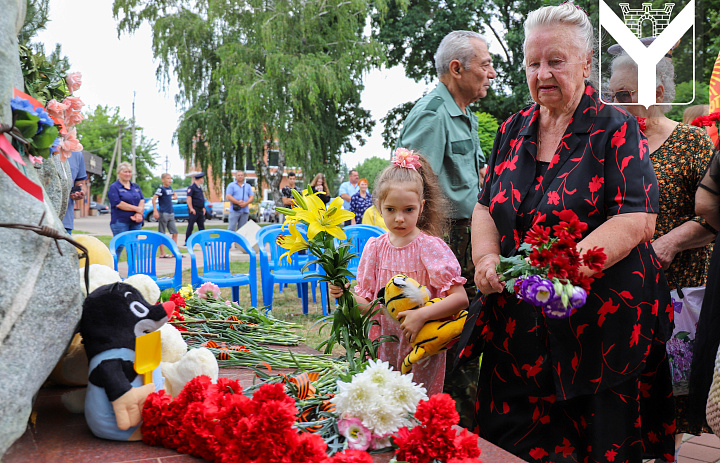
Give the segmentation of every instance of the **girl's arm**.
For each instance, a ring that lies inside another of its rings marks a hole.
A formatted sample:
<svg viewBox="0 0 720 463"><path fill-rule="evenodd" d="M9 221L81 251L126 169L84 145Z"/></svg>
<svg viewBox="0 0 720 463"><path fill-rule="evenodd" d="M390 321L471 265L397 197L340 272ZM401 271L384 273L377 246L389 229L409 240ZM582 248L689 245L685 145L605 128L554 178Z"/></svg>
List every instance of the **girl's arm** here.
<svg viewBox="0 0 720 463"><path fill-rule="evenodd" d="M466 292L463 285L457 284L450 288L445 298L433 304L414 310L407 310L399 313L398 318L400 322L405 336L413 343L418 333L427 321L442 319L457 314L459 311L467 308L469 304Z"/></svg>

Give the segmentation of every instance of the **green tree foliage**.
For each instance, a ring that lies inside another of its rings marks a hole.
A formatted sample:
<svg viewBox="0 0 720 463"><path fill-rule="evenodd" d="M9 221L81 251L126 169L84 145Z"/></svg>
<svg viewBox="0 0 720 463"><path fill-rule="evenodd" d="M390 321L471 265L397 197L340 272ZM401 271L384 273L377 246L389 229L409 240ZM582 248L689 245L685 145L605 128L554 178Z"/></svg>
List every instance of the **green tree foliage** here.
<svg viewBox="0 0 720 463"><path fill-rule="evenodd" d="M369 186L371 192L374 187L376 178L389 164L389 156L385 158L374 156L367 159L356 167L360 178L367 178Z"/></svg>
<svg viewBox="0 0 720 463"><path fill-rule="evenodd" d="M99 156L103 159L103 172L101 176L91 174L91 195L101 195L108 175L111 183L117 180L116 170L119 162L132 162L131 156L132 150L131 132L129 128L131 124L129 120L121 117L119 113L119 108L110 108L106 106L98 105L88 114L83 122L77 126L78 136L85 150ZM157 142L142 135L142 128L136 126L136 160L137 182L146 197L151 196L155 188L159 183L159 179L154 179L151 170L157 166L155 159L157 155L156 148ZM110 164L116 140L119 134L120 127L124 128L122 137L121 160L116 159L112 172L109 172Z"/></svg>
<svg viewBox="0 0 720 463"><path fill-rule="evenodd" d="M28 45L30 41L39 31L44 30L49 19L49 0L26 0L26 10L25 21L18 35L18 41L20 45Z"/></svg>
<svg viewBox="0 0 720 463"><path fill-rule="evenodd" d="M160 63L157 72L159 78L166 79L172 74L178 76L180 91L175 99L187 108L176 134L182 158L199 162L202 168L212 165L215 176L224 171L229 178L231 169L255 164L274 190L274 199L279 202L279 186L285 163L302 167L304 172L334 172L339 165L341 153L353 150L352 138L363 144L363 133L369 133L373 125L369 112L361 107L362 74L383 60L382 46L363 34L364 23L370 12L367 0L289 0L252 0L241 3L229 0L207 0L196 2L177 0L114 0L114 13L119 19L119 31L132 32L144 22L148 22L154 30L153 53ZM279 151L277 172L271 173L263 159L266 148Z"/></svg>
<svg viewBox="0 0 720 463"><path fill-rule="evenodd" d="M708 104L709 100L709 86L707 83L688 81L690 82L682 82L676 86L676 93L675 102L688 102L693 100L693 86L695 94L693 103L686 105L673 105L671 110L665 115L669 118L682 123L683 114L684 110L693 105L702 104Z"/></svg>
<svg viewBox="0 0 720 463"><path fill-rule="evenodd" d="M497 120L490 114L486 112L478 112L480 111L474 113L478 118L479 123L478 130L481 148L486 157L487 158L491 152L499 125Z"/></svg>

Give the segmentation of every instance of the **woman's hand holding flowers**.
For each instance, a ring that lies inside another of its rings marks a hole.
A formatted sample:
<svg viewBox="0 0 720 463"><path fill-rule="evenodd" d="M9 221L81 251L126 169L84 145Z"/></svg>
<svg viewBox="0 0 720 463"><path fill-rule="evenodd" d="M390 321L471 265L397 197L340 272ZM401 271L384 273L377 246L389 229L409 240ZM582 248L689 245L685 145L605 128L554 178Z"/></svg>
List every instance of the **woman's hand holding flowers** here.
<svg viewBox="0 0 720 463"><path fill-rule="evenodd" d="M501 292L505 287L500 281L496 270L497 266L500 262L500 258L498 254L485 254L479 261L475 263L475 283L479 291L484 295Z"/></svg>

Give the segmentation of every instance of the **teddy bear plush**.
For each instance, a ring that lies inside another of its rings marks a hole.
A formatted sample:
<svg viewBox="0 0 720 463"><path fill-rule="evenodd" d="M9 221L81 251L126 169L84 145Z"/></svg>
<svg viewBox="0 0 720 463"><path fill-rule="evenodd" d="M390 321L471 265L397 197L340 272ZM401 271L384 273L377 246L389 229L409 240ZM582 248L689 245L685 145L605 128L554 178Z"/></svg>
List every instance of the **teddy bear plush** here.
<svg viewBox="0 0 720 463"><path fill-rule="evenodd" d="M403 374L410 373L414 364L433 355L446 350L458 340L462 332L467 315L467 311L463 310L452 318L428 321L420 330L412 344L412 351L404 358L401 368ZM381 289L378 295L387 312L394 320L399 322L397 316L401 312L408 310L416 310L422 307L427 306L441 300L441 298L430 299L427 288L408 276L400 273L389 280L385 288Z"/></svg>
<svg viewBox="0 0 720 463"><path fill-rule="evenodd" d="M117 282L102 286L91 292L85 300L80 325L80 332L89 362L88 386L85 402L85 416L91 431L98 437L115 440L140 440L141 409L148 394L163 387L163 382L159 367L153 373L153 382L143 385L143 376L136 373L134 366L136 338L159 329L167 322L175 307L173 302L151 305L137 289L127 283Z"/></svg>
<svg viewBox="0 0 720 463"><path fill-rule="evenodd" d="M181 392L187 382L196 377L202 375L209 376L213 383L217 382L219 371L219 367L215 356L208 348L202 347L189 350L179 331L171 325L167 324L161 327L161 360L160 366L165 382L165 392L175 397Z"/></svg>

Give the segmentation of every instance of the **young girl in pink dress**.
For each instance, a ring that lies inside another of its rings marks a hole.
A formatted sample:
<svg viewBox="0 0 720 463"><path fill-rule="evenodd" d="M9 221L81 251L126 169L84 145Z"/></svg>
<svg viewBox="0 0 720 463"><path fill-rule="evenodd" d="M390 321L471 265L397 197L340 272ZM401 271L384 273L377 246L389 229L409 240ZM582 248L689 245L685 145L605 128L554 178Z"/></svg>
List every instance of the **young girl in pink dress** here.
<svg viewBox="0 0 720 463"><path fill-rule="evenodd" d="M375 185L374 201L388 228L388 233L368 241L361 256L354 293L361 310L365 311L370 303L393 276L403 273L427 287L431 298L442 297L446 299L430 306L400 313L401 324L382 311L375 317L380 324L372 328L369 338L374 339L381 335L396 335L400 342L385 342L379 346L379 359L389 362L398 372L404 358L411 350L410 344L426 321L453 316L469 305L463 285L467 280L461 276L460 265L442 238L445 221L444 212L447 206L434 173L424 158L404 149L399 149L390 166L381 173ZM435 355L413 367L413 382L424 384L428 395L442 392L445 372L445 352ZM341 288L331 286L331 295L338 298L342 293Z"/></svg>

